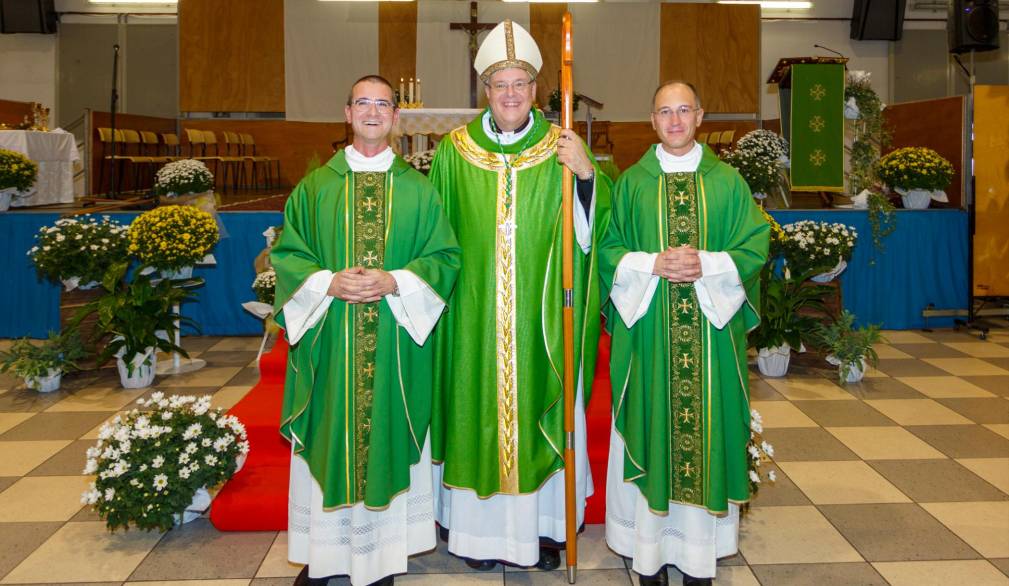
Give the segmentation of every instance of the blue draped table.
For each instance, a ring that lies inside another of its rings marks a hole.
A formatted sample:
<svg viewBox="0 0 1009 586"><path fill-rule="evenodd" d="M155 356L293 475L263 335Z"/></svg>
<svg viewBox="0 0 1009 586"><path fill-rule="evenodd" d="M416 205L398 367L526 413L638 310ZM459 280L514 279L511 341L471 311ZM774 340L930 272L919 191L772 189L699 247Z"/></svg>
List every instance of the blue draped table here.
<svg viewBox="0 0 1009 586"><path fill-rule="evenodd" d="M920 313L929 303L940 309L965 309L967 286L967 259L966 214L959 210L901 210L897 212L897 230L884 241L885 249L881 254L873 247L867 213L863 210L784 210L771 213L782 225L803 219L848 223L860 234L851 262L841 278L844 306L858 316L860 323L881 323L886 329L918 329L926 324ZM261 232L282 222L281 212L227 212L220 214L229 235L214 248L217 266L195 268L194 275L206 279L205 286L196 290L197 300L183 304L182 313L196 321L204 335L259 335L262 331L262 322L241 308L241 303L255 299L250 286L255 275L253 261L266 244ZM0 214L0 272L8 281L0 290L0 339L23 336L44 337L48 330L58 330L60 287L39 279L26 254L40 226L52 225L59 216L52 213L20 212ZM931 318L927 324L938 327L950 326L951 318ZM127 224L136 213L109 214Z"/></svg>
<svg viewBox="0 0 1009 586"><path fill-rule="evenodd" d="M802 220L837 222L854 227L859 235L853 255L841 277L843 306L856 315L858 324L882 324L885 329L910 329L926 327L922 312L930 303L937 309L967 309L967 214L962 209L896 210L896 230L883 240L883 252L874 248L867 210L830 210L772 210L771 215L782 225ZM928 318L928 327L951 327L954 318L934 318Z"/></svg>

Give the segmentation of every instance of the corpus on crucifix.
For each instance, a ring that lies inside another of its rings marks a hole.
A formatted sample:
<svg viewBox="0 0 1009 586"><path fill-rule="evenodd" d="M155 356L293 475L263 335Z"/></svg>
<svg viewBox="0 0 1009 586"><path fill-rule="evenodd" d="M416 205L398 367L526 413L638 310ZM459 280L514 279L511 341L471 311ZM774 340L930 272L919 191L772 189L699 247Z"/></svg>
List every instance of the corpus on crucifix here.
<svg viewBox="0 0 1009 586"><path fill-rule="evenodd" d="M477 74L473 67L478 49L478 36L480 32L493 29L496 25L492 23L478 23L478 7L476 1L470 1L470 16L469 21L458 23L450 23L450 30L463 30L469 35L470 81L470 108L477 108Z"/></svg>

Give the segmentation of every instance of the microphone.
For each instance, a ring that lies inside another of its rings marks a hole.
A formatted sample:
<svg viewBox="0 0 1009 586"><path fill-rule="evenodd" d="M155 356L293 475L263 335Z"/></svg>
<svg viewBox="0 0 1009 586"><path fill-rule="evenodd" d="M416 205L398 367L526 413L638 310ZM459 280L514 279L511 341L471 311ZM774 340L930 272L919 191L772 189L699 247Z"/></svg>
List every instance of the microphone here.
<svg viewBox="0 0 1009 586"><path fill-rule="evenodd" d="M816 48L818 48L823 49L832 53L842 58L846 58L844 57L846 56L839 52L824 46L817 44L812 45Z"/></svg>

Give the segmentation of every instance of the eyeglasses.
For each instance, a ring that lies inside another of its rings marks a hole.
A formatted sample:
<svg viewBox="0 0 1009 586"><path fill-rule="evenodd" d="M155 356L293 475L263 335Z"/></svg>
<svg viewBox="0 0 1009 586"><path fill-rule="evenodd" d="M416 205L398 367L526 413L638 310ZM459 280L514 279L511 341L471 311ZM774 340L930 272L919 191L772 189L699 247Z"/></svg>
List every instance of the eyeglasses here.
<svg viewBox="0 0 1009 586"><path fill-rule="evenodd" d="M510 86L516 93L523 93L528 89L529 89L534 82L533 80L518 80L510 83L501 81L487 85L495 92L500 93L505 93Z"/></svg>
<svg viewBox="0 0 1009 586"><path fill-rule="evenodd" d="M663 107L654 113L663 119L670 119L674 114L681 118L701 109L698 107L692 107L684 105L676 108Z"/></svg>
<svg viewBox="0 0 1009 586"><path fill-rule="evenodd" d="M380 113L385 114L391 112L394 106L392 102L382 99L359 98L354 100L352 105L356 111L363 112L368 111L373 105Z"/></svg>

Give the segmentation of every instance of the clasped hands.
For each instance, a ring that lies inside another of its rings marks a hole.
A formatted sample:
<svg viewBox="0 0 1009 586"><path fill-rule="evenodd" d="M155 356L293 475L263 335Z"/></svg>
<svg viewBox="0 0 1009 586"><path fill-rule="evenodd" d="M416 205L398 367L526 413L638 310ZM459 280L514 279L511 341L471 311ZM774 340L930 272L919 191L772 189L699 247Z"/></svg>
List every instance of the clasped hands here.
<svg viewBox="0 0 1009 586"><path fill-rule="evenodd" d="M371 303L379 300L384 296L394 292L397 287L395 279L390 273L379 269L367 269L359 266L355 266L335 273L331 281L327 294L352 304L359 303Z"/></svg>
<svg viewBox="0 0 1009 586"><path fill-rule="evenodd" d="M669 247L657 255L652 273L674 283L690 283L699 279L702 275L700 258L697 250L690 246L686 245L678 247Z"/></svg>

